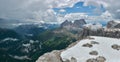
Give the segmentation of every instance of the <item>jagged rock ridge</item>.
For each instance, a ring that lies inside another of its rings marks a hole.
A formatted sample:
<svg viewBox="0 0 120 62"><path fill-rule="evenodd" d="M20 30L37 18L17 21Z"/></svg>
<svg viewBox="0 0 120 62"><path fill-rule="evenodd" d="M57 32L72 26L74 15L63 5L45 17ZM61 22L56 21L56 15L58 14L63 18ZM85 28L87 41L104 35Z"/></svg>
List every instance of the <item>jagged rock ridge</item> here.
<svg viewBox="0 0 120 62"><path fill-rule="evenodd" d="M62 28L71 29L75 29L82 28L84 24L86 24L85 20L83 19L79 19L81 20L75 20L72 24L72 22L67 20L62 23L61 26Z"/></svg>

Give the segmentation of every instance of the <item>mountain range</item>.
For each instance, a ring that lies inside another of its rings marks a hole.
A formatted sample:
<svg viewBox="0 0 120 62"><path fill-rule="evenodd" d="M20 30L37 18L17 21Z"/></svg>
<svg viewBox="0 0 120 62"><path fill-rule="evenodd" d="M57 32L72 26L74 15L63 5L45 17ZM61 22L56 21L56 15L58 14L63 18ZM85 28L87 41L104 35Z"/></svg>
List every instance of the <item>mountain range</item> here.
<svg viewBox="0 0 120 62"><path fill-rule="evenodd" d="M73 33L73 30L72 32L69 30L65 30L67 29L62 28L58 25L54 24L25 24L21 25L20 25L11 29L10 27L10 29L6 28L0 28L0 50L2 54L0 54L1 58L0 57L0 62L10 61L15 62L33 62L37 60L37 58L45 53L56 49L57 50L59 50L65 48L70 44L73 42L75 42L78 38L76 34L78 33Z"/></svg>
<svg viewBox="0 0 120 62"><path fill-rule="evenodd" d="M95 24L90 24L92 23L86 24L83 25L83 29L81 33L79 35L81 36L78 38L83 40L79 40L71 44L65 49L59 50L55 50L51 52L45 53L44 55L40 56L36 62L115 62L113 61L119 62L120 60L118 58L120 49L120 45L119 40L120 36L119 32L120 34L119 23L120 25L119 21L116 21L114 26L113 20L111 24L111 21L109 21L106 27L104 27L100 24L99 23ZM68 24L68 26L72 26L70 25ZM80 38L81 37L83 38ZM114 53L116 54L113 54Z"/></svg>
<svg viewBox="0 0 120 62"><path fill-rule="evenodd" d="M54 55L52 57L50 56L49 55L51 55L51 53L55 53L56 59L61 57L58 57L58 55L61 55L59 54L60 51L58 51L56 52L56 51L52 52L51 51L53 51L53 50L61 50L61 49L64 49L67 48L70 45L75 43L76 44L77 40L80 40L87 37L87 36L102 36L102 37L104 36L104 37L113 37L113 38L120 38L120 29L119 30L120 26L119 26L120 24L119 21L114 22L114 21L110 21L110 22L109 21L106 27L104 27L100 23L96 23L97 24L87 23L84 19L79 19L79 20L76 20L73 22L67 20L62 23L61 23L61 25L57 25L57 24L24 24L24 25L19 25L19 26L13 28L12 29L4 28L2 27L2 28L0 28L0 62L12 61L12 62L35 62L38 59L38 62L43 60L43 59L41 59L43 56L46 58L45 61L47 58L50 59L50 58L48 58L48 57L51 57L52 58L53 57L54 58ZM47 52L51 52L51 53L49 53L49 55L47 54ZM44 56L44 55L48 55L48 57ZM49 61L49 62L54 62L54 61ZM39 56L42 56L39 58ZM58 60L57 62L59 62ZM57 57L56 54L57 54Z"/></svg>

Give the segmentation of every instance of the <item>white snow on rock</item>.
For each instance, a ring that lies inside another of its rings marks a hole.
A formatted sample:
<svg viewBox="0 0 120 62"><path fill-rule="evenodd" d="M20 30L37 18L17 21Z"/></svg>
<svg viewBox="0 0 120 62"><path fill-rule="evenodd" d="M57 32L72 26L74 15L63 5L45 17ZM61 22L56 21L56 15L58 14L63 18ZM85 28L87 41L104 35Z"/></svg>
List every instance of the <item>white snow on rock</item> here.
<svg viewBox="0 0 120 62"><path fill-rule="evenodd" d="M78 61L76 62L87 62L85 61L91 58L95 58L99 56L102 56L106 58L106 61L104 62L120 62L120 50L116 50L111 47L114 43L115 44L120 45L120 39L114 38L101 37L95 36L90 36L91 38L95 38L93 39L84 39L79 42L79 43L72 47L67 49L68 50L66 50L60 53L62 54L60 55L63 61L70 60L71 60L72 56L73 57ZM88 47L83 47L82 45L87 43L91 43L91 41L95 41L99 43L100 44L91 44L94 46L90 48ZM91 55L88 53L92 51L97 51L98 53L98 55Z"/></svg>
<svg viewBox="0 0 120 62"><path fill-rule="evenodd" d="M3 41L2 39L0 43L6 42L7 41L11 41L9 42L13 41L14 42L20 40L16 38L11 38L7 37L9 38L4 38Z"/></svg>
<svg viewBox="0 0 120 62"><path fill-rule="evenodd" d="M120 20L116 20L113 22L120 23Z"/></svg>
<svg viewBox="0 0 120 62"><path fill-rule="evenodd" d="M21 44L25 47L30 47L30 44L28 43L26 44Z"/></svg>

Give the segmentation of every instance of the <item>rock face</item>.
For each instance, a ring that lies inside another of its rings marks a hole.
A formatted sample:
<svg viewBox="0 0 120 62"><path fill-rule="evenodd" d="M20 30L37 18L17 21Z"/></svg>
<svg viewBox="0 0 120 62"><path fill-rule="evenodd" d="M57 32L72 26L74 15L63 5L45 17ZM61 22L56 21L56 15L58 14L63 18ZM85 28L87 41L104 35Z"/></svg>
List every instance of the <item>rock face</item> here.
<svg viewBox="0 0 120 62"><path fill-rule="evenodd" d="M65 21L61 24L61 27L67 27L72 25L72 22L67 20Z"/></svg>
<svg viewBox="0 0 120 62"><path fill-rule="evenodd" d="M113 21L109 21L107 25L107 28L120 28L120 21L115 21L111 20Z"/></svg>
<svg viewBox="0 0 120 62"><path fill-rule="evenodd" d="M53 50L55 51L53 51L49 53L45 53L44 55L40 56L36 62L77 62L76 58L72 57L71 56L71 60L62 61L61 56L60 58L61 51Z"/></svg>
<svg viewBox="0 0 120 62"><path fill-rule="evenodd" d="M85 20L83 19L79 19L81 20L75 20L73 24L73 26L80 28L78 27L82 28L83 25L86 24Z"/></svg>
<svg viewBox="0 0 120 62"><path fill-rule="evenodd" d="M45 53L43 56L39 57L39 59L35 62L62 62L61 58L60 57L60 51L55 51L57 50L53 51L49 53Z"/></svg>

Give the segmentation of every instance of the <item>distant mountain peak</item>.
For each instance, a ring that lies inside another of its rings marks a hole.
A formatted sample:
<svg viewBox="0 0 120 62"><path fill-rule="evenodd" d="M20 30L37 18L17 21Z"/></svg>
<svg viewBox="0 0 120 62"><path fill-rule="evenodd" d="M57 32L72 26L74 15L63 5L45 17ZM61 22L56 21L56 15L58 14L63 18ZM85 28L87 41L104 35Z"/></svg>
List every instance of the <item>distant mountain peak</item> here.
<svg viewBox="0 0 120 62"><path fill-rule="evenodd" d="M111 22L110 20L107 24L107 28L120 28L120 21L115 20L115 22L113 19Z"/></svg>
<svg viewBox="0 0 120 62"><path fill-rule="evenodd" d="M61 25L62 28L71 28L69 27L74 28L72 27L77 28L82 28L85 23L86 25L86 21L83 19L78 19L80 20L76 20L72 23L71 21L65 20Z"/></svg>

